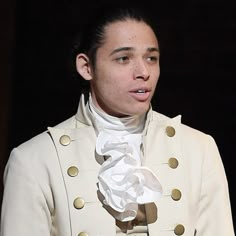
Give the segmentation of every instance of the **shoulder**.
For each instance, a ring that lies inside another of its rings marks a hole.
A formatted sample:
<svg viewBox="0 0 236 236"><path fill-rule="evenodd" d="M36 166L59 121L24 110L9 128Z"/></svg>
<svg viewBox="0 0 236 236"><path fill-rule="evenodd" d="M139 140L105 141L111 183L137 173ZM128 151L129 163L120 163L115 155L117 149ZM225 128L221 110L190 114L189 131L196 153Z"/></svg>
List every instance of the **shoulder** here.
<svg viewBox="0 0 236 236"><path fill-rule="evenodd" d="M207 145L210 143L215 144L215 141L213 137L209 134L205 132L190 126L186 124L182 123L182 116L180 115L177 116L172 118L160 113L153 111L152 113L152 117L153 121L157 124L163 124L166 126L172 126L175 128L176 132L176 136L177 136L185 143L187 143L195 146L196 145Z"/></svg>
<svg viewBox="0 0 236 236"><path fill-rule="evenodd" d="M16 161L17 160L21 162L32 162L30 163L39 162L47 162L52 156L56 155L56 151L54 145L53 140L48 130L45 130L45 131L35 136L16 147L11 151L10 156L8 162ZM57 128L60 129L70 129L74 128L76 123L75 118L74 116L54 126Z"/></svg>
<svg viewBox="0 0 236 236"><path fill-rule="evenodd" d="M35 148L41 148L49 145L50 147L51 141L50 132L49 134L48 130L45 130L45 131L33 137L29 140L23 143L17 147L20 150L31 150ZM75 116L73 116L68 119L54 126L54 128L61 129L71 129L76 127L76 123Z"/></svg>
<svg viewBox="0 0 236 236"><path fill-rule="evenodd" d="M158 127L160 123L164 133L167 126L173 127L176 133L172 137L168 137L168 135L162 135L163 139L167 140L167 144L172 144L176 147L178 147L178 154L185 157L186 163L193 163L190 165L196 168L200 165L200 170L204 165L204 173L209 173L217 169L221 169L222 165L222 162L219 151L218 146L213 136L209 134L197 129L182 123L180 115L176 117L172 118L169 117L154 111L153 114L153 120L156 127Z"/></svg>

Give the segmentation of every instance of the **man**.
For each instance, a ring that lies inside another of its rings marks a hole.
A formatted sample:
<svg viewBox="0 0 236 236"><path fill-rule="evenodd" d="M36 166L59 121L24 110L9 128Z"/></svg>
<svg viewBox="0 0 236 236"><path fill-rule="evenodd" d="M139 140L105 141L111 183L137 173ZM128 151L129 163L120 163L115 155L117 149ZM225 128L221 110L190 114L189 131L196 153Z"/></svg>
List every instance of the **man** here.
<svg viewBox="0 0 236 236"><path fill-rule="evenodd" d="M90 83L88 94L82 94L77 114L71 118L26 142L13 150L5 170L5 185L1 223L1 236L11 236L16 234L22 236L64 236L70 235L89 236L137 235L141 236L172 235L202 236L219 235L234 236L227 181L221 159L216 145L212 137L189 127L181 123L181 117L169 118L152 110L151 102L160 74L159 58L160 54L157 36L149 21L137 11L128 8L109 11L90 25L87 25L83 35L78 42L76 54L76 68L81 77Z"/></svg>

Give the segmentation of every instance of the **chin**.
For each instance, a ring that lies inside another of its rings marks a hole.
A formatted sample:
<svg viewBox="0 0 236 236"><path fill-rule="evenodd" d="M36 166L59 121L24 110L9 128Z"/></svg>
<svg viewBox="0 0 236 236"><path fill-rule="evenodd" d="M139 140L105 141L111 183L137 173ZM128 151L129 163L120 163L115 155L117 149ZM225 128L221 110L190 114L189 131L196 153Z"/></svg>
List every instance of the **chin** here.
<svg viewBox="0 0 236 236"><path fill-rule="evenodd" d="M147 112L148 111L150 106L146 106L144 107L140 107L134 110L134 109L131 111L130 112L131 114L129 115L141 115Z"/></svg>

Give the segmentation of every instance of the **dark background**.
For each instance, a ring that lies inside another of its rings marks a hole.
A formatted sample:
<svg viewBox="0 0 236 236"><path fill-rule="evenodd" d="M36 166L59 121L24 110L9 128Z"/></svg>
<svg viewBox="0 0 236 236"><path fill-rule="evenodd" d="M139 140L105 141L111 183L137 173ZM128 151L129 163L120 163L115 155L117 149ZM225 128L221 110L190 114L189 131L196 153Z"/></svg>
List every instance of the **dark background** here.
<svg viewBox="0 0 236 236"><path fill-rule="evenodd" d="M146 1L147 6L156 11L158 24L160 24L161 65L161 76L153 103L154 108L160 112L172 117L181 114L183 122L195 128L212 135L217 142L223 161L228 179L234 222L236 218L236 192L234 166L235 159L236 113L235 75L236 55L236 10L232 1L188 0L190 1L157 1L153 3ZM53 126L76 113L80 91L80 82L72 77L70 69L70 49L74 34L91 14L90 10L101 2L88 0L82 4L82 1L57 1L10 0L0 2L0 132L1 183L5 165L11 149L35 135L43 131L49 126Z"/></svg>

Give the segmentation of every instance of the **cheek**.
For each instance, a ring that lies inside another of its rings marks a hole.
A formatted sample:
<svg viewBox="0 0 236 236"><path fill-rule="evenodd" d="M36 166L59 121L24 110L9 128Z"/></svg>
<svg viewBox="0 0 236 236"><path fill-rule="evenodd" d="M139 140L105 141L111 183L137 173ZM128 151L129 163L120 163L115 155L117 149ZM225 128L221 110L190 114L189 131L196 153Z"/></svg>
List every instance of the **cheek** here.
<svg viewBox="0 0 236 236"><path fill-rule="evenodd" d="M99 77L101 82L100 86L108 87L113 90L116 90L116 88L126 87L126 81L127 81L125 77L127 77L127 73L122 70L118 70L114 71L110 70L102 73L100 73L100 77Z"/></svg>
<svg viewBox="0 0 236 236"><path fill-rule="evenodd" d="M160 74L160 70L159 67L157 71L156 69L153 74L153 78L155 79L153 79L155 83L157 83L159 79Z"/></svg>

